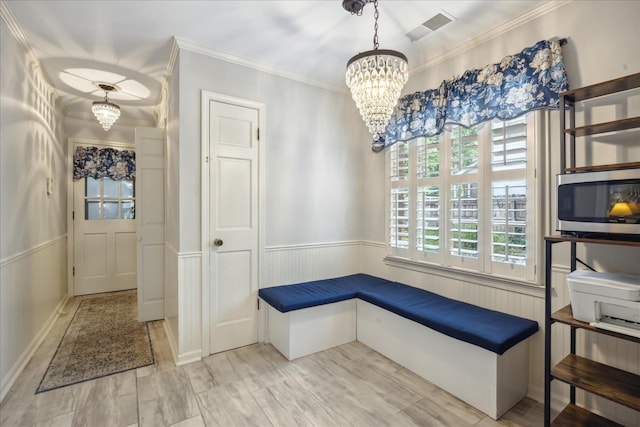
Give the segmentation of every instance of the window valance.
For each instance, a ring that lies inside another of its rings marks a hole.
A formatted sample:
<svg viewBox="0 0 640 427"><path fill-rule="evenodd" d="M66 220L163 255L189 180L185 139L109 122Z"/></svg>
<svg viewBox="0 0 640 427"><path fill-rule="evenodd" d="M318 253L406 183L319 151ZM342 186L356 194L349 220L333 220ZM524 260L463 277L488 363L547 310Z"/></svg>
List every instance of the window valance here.
<svg viewBox="0 0 640 427"><path fill-rule="evenodd" d="M481 69L468 70L461 77L442 82L439 88L411 94L401 98L388 125L384 141L374 143L373 150L378 151L397 142L419 137L426 137L436 135L442 132L446 125L456 124L468 127L496 118L507 120L533 110L542 108L555 109L559 108L559 93L569 89L561 53L561 41L549 41L543 40L517 54L504 57L500 63L488 65Z"/></svg>
<svg viewBox="0 0 640 427"><path fill-rule="evenodd" d="M130 179L135 179L135 151L121 150L111 148L85 147L80 146L75 150L73 161L73 179L80 179L88 176L95 179L106 177L113 180Z"/></svg>

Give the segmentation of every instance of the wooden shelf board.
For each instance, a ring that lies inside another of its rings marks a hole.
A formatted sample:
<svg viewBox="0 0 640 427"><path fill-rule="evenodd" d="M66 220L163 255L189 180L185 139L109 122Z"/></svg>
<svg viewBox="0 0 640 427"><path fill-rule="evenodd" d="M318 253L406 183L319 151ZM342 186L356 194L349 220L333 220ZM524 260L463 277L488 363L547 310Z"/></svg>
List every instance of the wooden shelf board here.
<svg viewBox="0 0 640 427"><path fill-rule="evenodd" d="M584 87L571 90L561 93L560 96L563 96L568 100L572 102L576 102L624 91L640 87L640 73L634 74Z"/></svg>
<svg viewBox="0 0 640 427"><path fill-rule="evenodd" d="M586 391L635 410L640 410L640 375L635 374L578 356L574 354L569 354L559 363L551 369L552 377Z"/></svg>
<svg viewBox="0 0 640 427"><path fill-rule="evenodd" d="M569 128L565 129L565 132L570 135L578 137L593 135L611 132L620 131L637 128L640 127L640 117L631 117L614 121L594 124L587 125L575 128Z"/></svg>
<svg viewBox="0 0 640 427"><path fill-rule="evenodd" d="M568 305L563 308L550 315L552 319L557 322L575 327L611 336L633 342L640 343L640 337L633 336L603 329L592 326L588 323L576 320L573 317L571 305Z"/></svg>
<svg viewBox="0 0 640 427"><path fill-rule="evenodd" d="M547 241L556 242L565 242L586 243L603 244L623 246L631 246L640 247L640 236L633 236L627 237L623 236L599 237L578 237L559 235L561 236L547 236L543 239Z"/></svg>
<svg viewBox="0 0 640 427"><path fill-rule="evenodd" d="M596 165L566 168L565 171L568 173L573 173L586 172L599 171L622 170L627 169L640 168L640 162L629 162L625 163L621 163L600 165Z"/></svg>
<svg viewBox="0 0 640 427"><path fill-rule="evenodd" d="M569 403L565 408L558 416L555 420L551 422L551 426L558 427L576 427L580 426L599 427L623 427L619 424L591 412L585 409Z"/></svg>

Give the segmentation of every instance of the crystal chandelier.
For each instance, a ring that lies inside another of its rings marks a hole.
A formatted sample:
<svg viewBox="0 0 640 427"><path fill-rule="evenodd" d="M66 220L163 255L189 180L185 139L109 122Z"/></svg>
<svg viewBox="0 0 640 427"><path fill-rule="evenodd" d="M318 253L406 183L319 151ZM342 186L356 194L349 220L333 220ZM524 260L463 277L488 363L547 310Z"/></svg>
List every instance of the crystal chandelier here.
<svg viewBox="0 0 640 427"><path fill-rule="evenodd" d="M94 101L92 105L92 111L99 122L105 131L108 131L115 122L120 116L120 106L108 101L108 92L117 90L115 86L107 84L97 84L101 89L105 91L105 96L103 101Z"/></svg>
<svg viewBox="0 0 640 427"><path fill-rule="evenodd" d="M378 49L378 0L374 0L375 15L374 36L373 41L374 49L357 54L348 61L346 73L346 84L350 89L354 100L368 128L376 142L384 138L385 131L394 108L398 101L401 91L408 79L408 62L406 56L399 52L392 50ZM343 8L354 14L361 15L362 7L371 0L343 0Z"/></svg>

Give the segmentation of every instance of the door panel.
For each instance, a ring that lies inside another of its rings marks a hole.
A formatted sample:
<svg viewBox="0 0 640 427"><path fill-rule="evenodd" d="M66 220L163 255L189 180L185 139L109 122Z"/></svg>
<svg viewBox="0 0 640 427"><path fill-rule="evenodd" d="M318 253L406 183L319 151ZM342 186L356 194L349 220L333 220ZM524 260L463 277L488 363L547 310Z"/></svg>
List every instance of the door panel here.
<svg viewBox="0 0 640 427"><path fill-rule="evenodd" d="M82 273L83 279L91 279L106 280L107 274L107 237L106 233L88 233L83 236L83 253L81 258L82 262L78 263L78 273Z"/></svg>
<svg viewBox="0 0 640 427"><path fill-rule="evenodd" d="M124 233L120 232L115 232L115 274L120 277L125 276L136 276L136 236L135 232L128 232Z"/></svg>
<svg viewBox="0 0 640 427"><path fill-rule="evenodd" d="M251 222L252 204L252 161L244 159L223 158L218 157L218 198L217 203L220 207L218 210L218 230L237 229L241 228L250 230L252 226Z"/></svg>
<svg viewBox="0 0 640 427"><path fill-rule="evenodd" d="M209 105L209 151L211 158L209 174L210 204L210 259L209 271L211 294L210 353L215 353L257 342L257 302L258 280L257 268L258 234L258 145L257 141L258 109L212 101ZM222 244L218 246L212 243L219 238Z"/></svg>
<svg viewBox="0 0 640 427"><path fill-rule="evenodd" d="M219 283L217 295L217 309L219 313L219 320L221 324L227 322L232 322L238 319L242 320L251 317L255 303L254 299L249 298L251 291L250 287L251 283L251 251L240 251L238 252L228 252L218 255L218 277Z"/></svg>
<svg viewBox="0 0 640 427"><path fill-rule="evenodd" d="M165 149L164 130L156 128L135 127L136 151L136 176L139 192L137 199L136 219L137 223L138 311L138 321L145 321L164 319L165 298L164 287L164 235L165 224L164 187L164 155Z"/></svg>

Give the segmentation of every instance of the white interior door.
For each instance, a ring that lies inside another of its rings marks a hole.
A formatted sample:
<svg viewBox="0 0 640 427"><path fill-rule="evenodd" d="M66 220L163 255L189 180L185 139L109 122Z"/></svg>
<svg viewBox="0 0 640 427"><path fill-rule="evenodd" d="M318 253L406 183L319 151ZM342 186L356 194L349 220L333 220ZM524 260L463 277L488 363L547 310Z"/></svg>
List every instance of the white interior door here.
<svg viewBox="0 0 640 427"><path fill-rule="evenodd" d="M209 107L209 150L210 156L209 171L210 211L209 228L210 232L209 261L211 323L210 328L210 353L215 353L255 343L258 337L257 304L258 278L258 138L259 109L210 100Z"/></svg>
<svg viewBox="0 0 640 427"><path fill-rule="evenodd" d="M123 290L136 288L136 227L134 218L135 208L135 182L131 180L114 181L108 178L95 179L89 177L75 180L73 186L74 208L73 216L74 232L74 259L73 270L75 295L82 295Z"/></svg>
<svg viewBox="0 0 640 427"><path fill-rule="evenodd" d="M135 131L136 153L136 179L138 188L136 202L137 246L137 260L138 274L137 278L138 298L138 321L150 321L164 318L165 299L164 284L164 231L165 225L164 208L164 152L165 148L164 133L163 129L136 127Z"/></svg>

